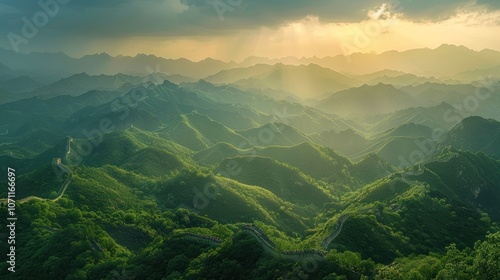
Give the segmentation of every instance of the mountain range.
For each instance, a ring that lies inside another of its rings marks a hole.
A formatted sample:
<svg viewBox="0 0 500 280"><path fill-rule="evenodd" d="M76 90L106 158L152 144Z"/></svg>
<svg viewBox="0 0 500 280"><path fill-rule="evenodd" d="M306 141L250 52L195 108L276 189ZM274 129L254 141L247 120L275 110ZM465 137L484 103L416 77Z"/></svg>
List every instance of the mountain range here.
<svg viewBox="0 0 500 280"><path fill-rule="evenodd" d="M102 54L73 58L61 53L14 53L0 49L0 169L16 182L16 272L8 279L142 279L146 276L153 279L494 279L498 275L500 204L500 83L494 74L486 82L478 76L489 68L493 71L500 65L500 53L491 50L475 51L462 47L444 45L439 48L321 58L285 58L280 60L252 57L240 63L208 59L198 62L139 54L133 57ZM0 215L9 216L8 188L0 188ZM12 185L12 180L0 177L0 186ZM9 263L0 261L0 270L6 271ZM0 249L6 252L12 249L3 242Z"/></svg>
<svg viewBox="0 0 500 280"><path fill-rule="evenodd" d="M213 59L207 59L196 62L185 59L167 59L151 55L139 54L133 57L129 56L111 56L105 53L84 56L80 58L74 58L62 53L32 53L26 54L0 49L0 61L7 67L17 71L39 75L45 77L60 75L66 76L83 72L93 75L98 74L106 74L111 75L119 73L142 76L157 72L162 72L170 75L177 74L196 79L207 77L221 71L239 67L245 68L260 64L273 65L279 63L284 63L290 65L307 65L311 63L340 72L345 72L362 75L387 69L392 69L420 76L435 76L439 78L456 76L461 77L466 81L481 79L480 71L489 72L500 62L500 53L487 49L480 51L475 51L462 46L446 45L446 44L434 49L417 49L399 52L395 51L390 51L379 54L369 54L355 53L347 56L343 55L332 57L316 58L284 58L280 60L263 58L249 58L240 63L232 62L225 62Z"/></svg>

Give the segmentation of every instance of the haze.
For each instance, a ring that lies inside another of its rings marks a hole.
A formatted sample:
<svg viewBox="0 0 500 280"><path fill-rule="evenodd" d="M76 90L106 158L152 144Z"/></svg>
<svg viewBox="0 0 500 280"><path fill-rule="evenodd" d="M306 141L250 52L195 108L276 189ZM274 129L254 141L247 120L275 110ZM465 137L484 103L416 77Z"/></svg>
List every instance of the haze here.
<svg viewBox="0 0 500 280"><path fill-rule="evenodd" d="M78 57L88 54L106 52L112 55L135 55L139 53L153 54L167 58L186 58L196 61L209 57L229 61L240 61L250 56L259 56L271 58L292 57L321 57L358 52L367 53L394 50L400 51L417 48L435 48L442 44L464 45L475 50L489 49L500 50L500 40L493 40L500 32L499 7L498 1L471 0L451 1L439 1L439 5L432 1L355 1L339 0L333 1L319 0L312 5L307 1L237 1L211 1L150 0L146 1L73 1L60 6L60 11L53 16L28 43L19 45L18 51L25 53L33 51L57 52L62 51L70 55ZM36 2L16 1L0 1L0 33L5 34L0 40L0 47L12 49L12 44L7 35L11 33L20 34L24 23L23 17L29 18L42 8Z"/></svg>

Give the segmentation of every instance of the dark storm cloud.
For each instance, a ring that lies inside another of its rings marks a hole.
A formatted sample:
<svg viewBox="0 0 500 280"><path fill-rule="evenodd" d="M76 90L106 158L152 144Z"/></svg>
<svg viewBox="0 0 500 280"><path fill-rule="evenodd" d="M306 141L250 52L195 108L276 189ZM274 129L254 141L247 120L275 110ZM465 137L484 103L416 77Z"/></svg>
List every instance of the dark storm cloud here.
<svg viewBox="0 0 500 280"><path fill-rule="evenodd" d="M479 5L485 5L489 8L496 9L500 9L500 1L498 0L478 0L477 3Z"/></svg>
<svg viewBox="0 0 500 280"><path fill-rule="evenodd" d="M296 20L308 15L316 15L327 21L356 21L366 18L367 9L382 4L382 0L366 0L362 1L340 0L329 1L323 0L312 1L286 0L265 1L259 0L176 0L116 1L111 0L99 1L95 0L87 1L81 1L73 0L62 7L60 11L45 28L63 33L67 32L75 35L90 34L94 36L107 36L152 35L169 36L212 35L233 30L250 29L261 26L273 27L287 21ZM21 17L30 18L35 13L41 9L36 1L10 1L0 0L0 4L10 7L11 12L0 18L0 28L4 31L14 31L22 27Z"/></svg>
<svg viewBox="0 0 500 280"><path fill-rule="evenodd" d="M34 39L33 44L75 38L116 38L132 36L210 36L248 29L253 29L263 26L274 28L285 22L297 20L309 15L318 16L323 22L356 22L367 18L367 12L387 2L397 3L397 0L241 0L147 0L137 1L127 0L123 1L109 0L63 0L69 3L60 5L59 10L54 16L49 18L48 23L40 28L39 32L44 35ZM43 10L39 3L46 3L57 0L46 0L36 1L20 0L16 1L0 0L0 45L5 46L9 41L6 35L10 33L20 34L25 23L23 17L31 21L36 13ZM398 11L402 13L408 18L418 20L441 20L453 15L458 7L471 3L471 0L400 0ZM500 0L477 0L477 4L490 9L500 9Z"/></svg>

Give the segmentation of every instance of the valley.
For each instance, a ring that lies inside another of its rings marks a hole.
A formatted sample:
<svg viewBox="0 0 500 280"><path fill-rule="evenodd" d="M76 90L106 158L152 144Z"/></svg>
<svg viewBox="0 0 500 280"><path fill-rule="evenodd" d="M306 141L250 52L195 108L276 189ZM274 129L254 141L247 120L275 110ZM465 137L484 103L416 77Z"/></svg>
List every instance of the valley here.
<svg viewBox="0 0 500 280"><path fill-rule="evenodd" d="M17 272L4 279L378 279L497 279L500 232L500 86L498 75L476 80L476 74L499 64L499 52L481 52L448 44L432 50L419 49L402 52L364 55L378 62L363 72L358 69L358 55L352 55L353 64L340 63L338 58L299 60L294 63L254 58L241 62L170 60L153 56L115 57L104 54L76 59L63 54L14 54L0 50L0 111L0 156L1 170L16 169L17 249ZM447 55L476 63L451 66L424 62L442 57L445 49ZM45 76L35 61L47 61L56 56L61 60L53 64L55 80ZM154 61L169 71L141 74L141 65ZM414 61L414 56L424 57L419 70L397 61ZM7 217L7 201L2 199L0 214ZM105 71L95 61L102 59L110 63ZM433 65L441 74L424 76ZM7 188L1 188L0 197L7 197ZM2 261L0 269L6 272L8 264ZM67 60L71 67L57 65ZM1 187L9 183L0 177Z"/></svg>

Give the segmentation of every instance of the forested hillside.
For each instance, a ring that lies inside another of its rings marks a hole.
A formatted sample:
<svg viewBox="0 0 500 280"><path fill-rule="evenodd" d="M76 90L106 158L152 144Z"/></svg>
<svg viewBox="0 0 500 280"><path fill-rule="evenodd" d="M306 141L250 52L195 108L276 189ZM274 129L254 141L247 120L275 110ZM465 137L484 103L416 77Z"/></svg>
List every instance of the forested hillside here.
<svg viewBox="0 0 500 280"><path fill-rule="evenodd" d="M75 59L63 54L15 54L0 49L0 215L4 221L0 246L4 258L0 264L0 279L363 279L500 279L500 84L472 78L478 70L459 64L454 68L434 62L441 75L427 76L400 61L417 60L429 71L427 63L452 51L456 60L463 59L487 68L500 57L497 52L486 54L462 47L443 46L438 49L351 56L353 65L346 65L337 58L275 60L255 57L239 62L171 60L145 55L115 57L105 54ZM168 67L169 72L146 73L134 66L153 61ZM365 65L372 73L340 71L355 68L361 58L374 62ZM45 62L53 60L53 71L43 72L35 62ZM395 66L399 60L400 69L377 69L383 65ZM479 104L469 111L472 99ZM106 61L106 68L95 61Z"/></svg>

